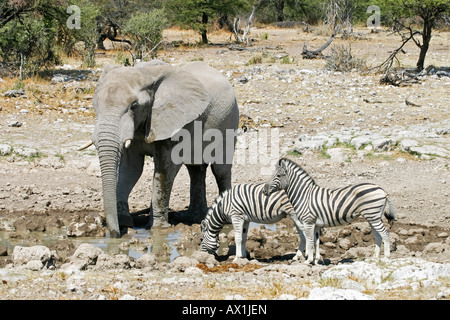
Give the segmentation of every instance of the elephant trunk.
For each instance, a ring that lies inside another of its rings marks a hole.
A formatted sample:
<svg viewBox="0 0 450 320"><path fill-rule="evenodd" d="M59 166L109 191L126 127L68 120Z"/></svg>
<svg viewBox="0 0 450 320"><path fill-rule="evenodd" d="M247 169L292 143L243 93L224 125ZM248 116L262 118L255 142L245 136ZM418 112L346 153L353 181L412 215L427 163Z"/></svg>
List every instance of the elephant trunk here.
<svg viewBox="0 0 450 320"><path fill-rule="evenodd" d="M101 172L103 193L104 208L107 226L110 232L110 237L115 238L120 237L120 231L117 208L117 198L116 194L117 190L118 172L118 168L120 157L120 146L118 133L119 131L118 121L113 121L109 120L100 122L98 128L98 139L96 144L98 152Z"/></svg>

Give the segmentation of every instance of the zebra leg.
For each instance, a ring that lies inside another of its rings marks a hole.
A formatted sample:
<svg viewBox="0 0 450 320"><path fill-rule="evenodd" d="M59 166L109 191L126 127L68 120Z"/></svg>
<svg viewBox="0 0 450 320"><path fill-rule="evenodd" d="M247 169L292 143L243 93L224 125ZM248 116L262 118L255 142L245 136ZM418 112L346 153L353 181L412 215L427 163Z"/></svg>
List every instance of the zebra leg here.
<svg viewBox="0 0 450 320"><path fill-rule="evenodd" d="M307 223L305 223L304 226L306 241L306 252L307 260L303 263L308 264L312 264L313 262L314 250L315 230L315 224Z"/></svg>
<svg viewBox="0 0 450 320"><path fill-rule="evenodd" d="M375 247L374 258L379 260L380 254L381 243L383 242L384 248L384 256L387 258L391 257L390 256L390 245L388 232L387 230L382 223L380 218L380 220L376 223L368 222L371 224L373 235L374 233L375 242L376 246Z"/></svg>
<svg viewBox="0 0 450 320"><path fill-rule="evenodd" d="M246 245L248 233L249 223L248 221L244 221L243 225L242 234L241 252L241 256L242 258L246 258L247 256Z"/></svg>
<svg viewBox="0 0 450 320"><path fill-rule="evenodd" d="M372 227L372 231L374 235L375 241L375 245L374 258L378 260L379 259L381 243L382 241L381 235L373 228Z"/></svg>
<svg viewBox="0 0 450 320"><path fill-rule="evenodd" d="M293 259L295 261L299 260L300 256L304 257L306 260L305 253L305 246L306 240L304 232L304 228L303 225L296 216L291 216L295 224L300 238L299 243L299 247L296 254Z"/></svg>
<svg viewBox="0 0 450 320"><path fill-rule="evenodd" d="M322 258L320 254L319 246L320 242L320 237L322 233L322 228L320 227L315 227L314 233L315 251L315 255L314 264L318 264L318 262L322 260Z"/></svg>
<svg viewBox="0 0 450 320"><path fill-rule="evenodd" d="M232 221L233 228L235 233L236 255L235 259L233 260L235 261L240 258L244 257L245 253L245 247L243 251L242 247L244 243L245 246L245 241L243 242L243 233L245 221L242 217L235 215L233 215L231 219Z"/></svg>

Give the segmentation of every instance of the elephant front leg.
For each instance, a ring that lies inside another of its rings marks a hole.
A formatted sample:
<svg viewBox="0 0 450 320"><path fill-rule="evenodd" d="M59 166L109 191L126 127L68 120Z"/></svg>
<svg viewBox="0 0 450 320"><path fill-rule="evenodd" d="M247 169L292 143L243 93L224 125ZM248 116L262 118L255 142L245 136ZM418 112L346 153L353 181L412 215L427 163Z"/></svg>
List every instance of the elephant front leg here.
<svg viewBox="0 0 450 320"><path fill-rule="evenodd" d="M121 230L121 234L126 233L126 229L135 225L132 217L130 214L128 202L129 195L142 173L144 164L144 155L138 154L131 148L125 150L122 155L120 165L116 192L117 196L117 209L119 225Z"/></svg>
<svg viewBox="0 0 450 320"><path fill-rule="evenodd" d="M169 204L171 192L174 180L179 170L181 165L176 165L171 162L162 163L162 159L155 159L155 168L153 180L153 188L151 208L151 218L148 227L169 227L168 220Z"/></svg>

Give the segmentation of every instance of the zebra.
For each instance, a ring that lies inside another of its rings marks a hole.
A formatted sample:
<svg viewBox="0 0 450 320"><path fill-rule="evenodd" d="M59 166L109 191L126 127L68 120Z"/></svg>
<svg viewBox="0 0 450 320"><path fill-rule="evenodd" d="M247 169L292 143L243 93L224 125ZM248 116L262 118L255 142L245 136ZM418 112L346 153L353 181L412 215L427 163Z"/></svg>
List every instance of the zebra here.
<svg viewBox="0 0 450 320"><path fill-rule="evenodd" d="M332 227L349 223L360 215L366 218L371 226L376 243L374 257L379 260L381 241L384 241L384 254L387 259L390 255L389 233L381 221L383 213L388 220L391 228L395 218L394 207L387 194L380 186L369 183L362 183L334 189L329 189L318 186L313 179L304 169L294 162L286 158L282 158L278 161L274 174L264 187L264 193L267 195L284 190L295 209L298 220L303 224L306 240L306 264L316 263L320 260L319 245L319 238L322 227ZM387 204L389 204L389 210L385 211ZM312 256L315 248L314 262Z"/></svg>
<svg viewBox="0 0 450 320"><path fill-rule="evenodd" d="M205 218L201 223L202 236L201 237L201 250L214 255L219 246L219 234L225 224L232 224L235 232L236 254L235 260L246 257L246 244L248 228L250 222L265 224L275 223L288 216L293 219L300 236L300 241L299 250L304 250L305 239L301 224L297 218L293 207L284 191L275 192L268 196L263 193L264 183L257 184L238 184L227 190L217 197L208 211Z"/></svg>

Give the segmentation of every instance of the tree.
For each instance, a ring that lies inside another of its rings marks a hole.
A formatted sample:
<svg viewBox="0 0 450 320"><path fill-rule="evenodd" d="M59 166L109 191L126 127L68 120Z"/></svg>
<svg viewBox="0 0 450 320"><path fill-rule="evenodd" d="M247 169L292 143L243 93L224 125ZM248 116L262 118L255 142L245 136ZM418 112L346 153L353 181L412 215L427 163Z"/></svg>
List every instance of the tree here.
<svg viewBox="0 0 450 320"><path fill-rule="evenodd" d="M163 9L156 9L146 13L138 13L132 16L126 23L123 30L124 33L130 36L133 41L133 60L146 58L145 52L149 52L146 54L152 53L152 58L156 57L156 50L162 38L162 32L168 23Z"/></svg>
<svg viewBox="0 0 450 320"><path fill-rule="evenodd" d="M437 21L445 15L450 13L450 2L447 0L380 0L380 6L392 14L392 20L398 28L400 26L409 32L409 37L420 49L419 58L416 65L418 71L424 70L425 59L430 43L432 35L432 29L436 27ZM406 18L417 17L415 16L422 18L422 31L414 30L411 24L407 25ZM421 40L417 39L417 36L421 37Z"/></svg>
<svg viewBox="0 0 450 320"><path fill-rule="evenodd" d="M162 2L154 0L150 2L145 0L91 0L90 2L96 5L100 11L99 17L97 20L97 30L99 34L98 45L98 49L104 49L103 42L106 38L114 42L125 42L132 45L129 40L116 37L120 36L123 28L132 15L142 11L142 7L149 11L153 9L162 7Z"/></svg>
<svg viewBox="0 0 450 320"><path fill-rule="evenodd" d="M330 26L332 25L333 33L338 33L342 28L343 34L351 34L353 31L352 18L353 20L353 12L355 1L353 0L328 0L327 11L327 21Z"/></svg>
<svg viewBox="0 0 450 320"><path fill-rule="evenodd" d="M59 62L57 43L57 37L60 27L65 21L66 14L59 0L36 0L24 1L11 0L0 2L0 56L3 63L9 66L10 70L19 70L20 79L27 74L34 74L42 68L53 64Z"/></svg>
<svg viewBox="0 0 450 320"><path fill-rule="evenodd" d="M95 67L95 51L98 41L99 37L98 28L98 21L100 14L100 9L94 4L90 1L86 0L71 0L70 3L72 5L76 5L80 10L80 25L77 27L70 30L74 33L76 39L84 42L83 65L87 67Z"/></svg>
<svg viewBox="0 0 450 320"><path fill-rule="evenodd" d="M249 8L249 1L245 0L169 0L166 7L170 11L174 23L184 28L190 28L199 32L202 38L202 42L206 44L208 43L207 32L210 21L218 17L232 15L234 15L241 10L245 10Z"/></svg>

